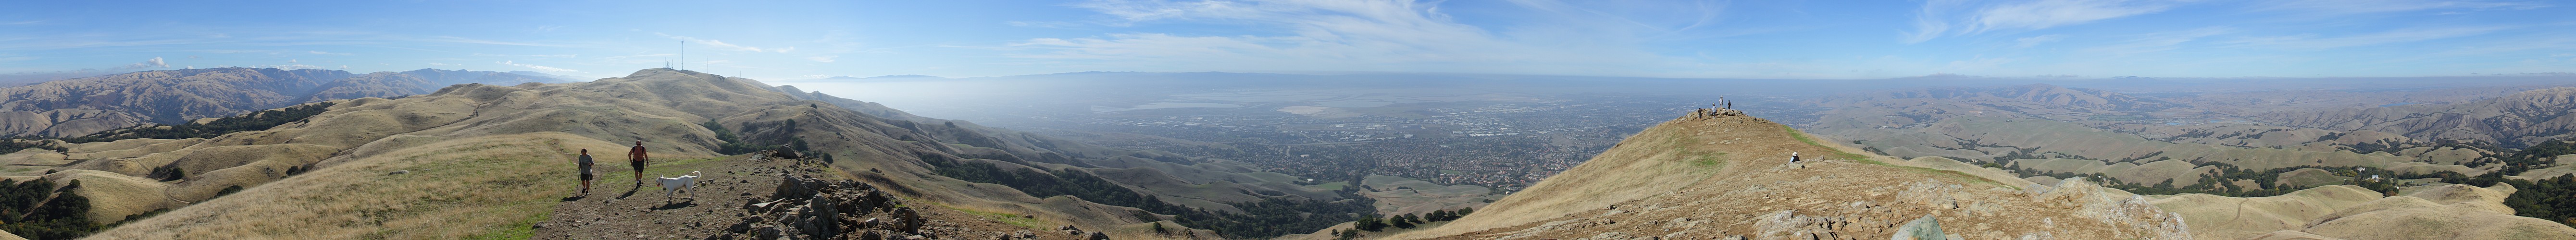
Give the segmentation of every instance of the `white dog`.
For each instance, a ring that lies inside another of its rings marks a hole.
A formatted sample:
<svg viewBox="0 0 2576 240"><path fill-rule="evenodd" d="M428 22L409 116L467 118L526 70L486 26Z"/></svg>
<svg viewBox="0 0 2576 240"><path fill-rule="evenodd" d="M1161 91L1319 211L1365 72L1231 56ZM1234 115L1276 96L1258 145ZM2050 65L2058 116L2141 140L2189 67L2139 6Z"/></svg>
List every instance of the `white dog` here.
<svg viewBox="0 0 2576 240"><path fill-rule="evenodd" d="M694 199L694 188L697 184L696 180L699 178L700 171L692 171L690 174L677 177L657 177L657 186L661 187L665 189L666 198L672 194L677 192L684 191L689 192Z"/></svg>

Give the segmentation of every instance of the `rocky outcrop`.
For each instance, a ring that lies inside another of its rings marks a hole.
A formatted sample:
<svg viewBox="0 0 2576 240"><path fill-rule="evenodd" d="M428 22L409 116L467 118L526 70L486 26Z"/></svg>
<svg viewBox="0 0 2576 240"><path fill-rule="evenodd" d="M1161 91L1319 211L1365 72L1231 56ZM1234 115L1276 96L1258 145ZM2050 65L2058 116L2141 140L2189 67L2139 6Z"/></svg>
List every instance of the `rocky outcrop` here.
<svg viewBox="0 0 2576 240"><path fill-rule="evenodd" d="M870 185L850 180L831 181L807 177L785 176L767 201L744 203L741 208L752 213L718 233L705 237L711 239L935 239L945 236L956 236L970 230L945 221L925 218L922 213L904 205L901 200ZM1034 233L1022 232L1001 234L1003 238L1036 239Z"/></svg>

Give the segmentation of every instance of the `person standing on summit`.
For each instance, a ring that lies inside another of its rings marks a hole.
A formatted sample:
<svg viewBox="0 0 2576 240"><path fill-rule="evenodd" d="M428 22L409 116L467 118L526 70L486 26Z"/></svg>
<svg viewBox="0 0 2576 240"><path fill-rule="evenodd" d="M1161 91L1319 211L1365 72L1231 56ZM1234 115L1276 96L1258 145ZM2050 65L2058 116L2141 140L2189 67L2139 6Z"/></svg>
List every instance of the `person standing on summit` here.
<svg viewBox="0 0 2576 240"><path fill-rule="evenodd" d="M581 149L579 154L577 163L579 172L579 176L582 186L581 193L585 195L587 194L595 175L593 169L594 163L593 158L587 153L587 149Z"/></svg>
<svg viewBox="0 0 2576 240"><path fill-rule="evenodd" d="M634 172L634 178L636 183L642 183L641 176L647 164L647 150L643 145L642 141L636 141L635 146L632 147L629 154L630 164Z"/></svg>

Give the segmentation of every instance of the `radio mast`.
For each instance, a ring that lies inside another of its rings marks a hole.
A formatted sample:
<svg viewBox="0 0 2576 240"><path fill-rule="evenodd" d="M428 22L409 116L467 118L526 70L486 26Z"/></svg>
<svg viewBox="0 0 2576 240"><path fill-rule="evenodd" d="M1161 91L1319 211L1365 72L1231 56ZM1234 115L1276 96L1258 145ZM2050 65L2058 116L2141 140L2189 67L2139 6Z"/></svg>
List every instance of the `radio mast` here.
<svg viewBox="0 0 2576 240"><path fill-rule="evenodd" d="M680 44L680 70L685 70L686 66L685 51L686 41L681 39Z"/></svg>

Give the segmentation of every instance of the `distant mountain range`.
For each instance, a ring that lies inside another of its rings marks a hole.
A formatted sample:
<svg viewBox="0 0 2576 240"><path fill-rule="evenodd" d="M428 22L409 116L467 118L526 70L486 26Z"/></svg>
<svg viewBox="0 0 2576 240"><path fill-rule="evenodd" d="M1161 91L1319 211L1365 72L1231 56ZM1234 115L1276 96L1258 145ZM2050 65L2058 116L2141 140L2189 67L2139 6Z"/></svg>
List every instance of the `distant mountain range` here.
<svg viewBox="0 0 2576 240"><path fill-rule="evenodd" d="M568 78L551 75L538 76L502 72L424 69L411 71L358 74L335 70L255 68L219 68L149 71L49 81L22 86L0 88L0 96L6 96L5 102L0 102L0 136L38 135L43 136L74 136L105 130L151 123L166 124L182 123L201 118L225 117L260 110L318 101L372 97L394 97L429 93L450 85L473 83L503 85L574 82Z"/></svg>
<svg viewBox="0 0 2576 240"><path fill-rule="evenodd" d="M2365 130L2400 134L2420 139L2469 139L2518 148L2545 141L2576 137L2576 114L2576 87L2559 87L2521 92L2507 96L2454 104L2417 104L2378 107L2275 112L2251 117L2280 125L2349 131Z"/></svg>

